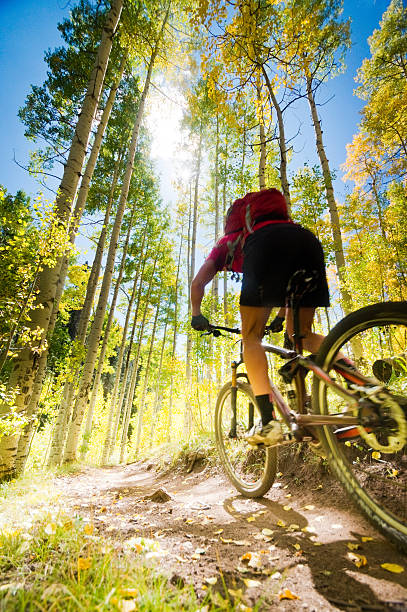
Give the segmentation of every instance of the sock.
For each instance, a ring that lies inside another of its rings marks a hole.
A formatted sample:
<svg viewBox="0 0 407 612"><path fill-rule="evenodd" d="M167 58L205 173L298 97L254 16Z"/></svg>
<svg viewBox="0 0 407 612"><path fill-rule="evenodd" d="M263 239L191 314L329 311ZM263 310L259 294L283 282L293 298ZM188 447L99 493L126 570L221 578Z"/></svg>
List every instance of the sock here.
<svg viewBox="0 0 407 612"><path fill-rule="evenodd" d="M261 415L262 425L264 426L268 423L275 418L272 401L271 403L269 394L265 394L263 395L259 395L255 396L259 410Z"/></svg>

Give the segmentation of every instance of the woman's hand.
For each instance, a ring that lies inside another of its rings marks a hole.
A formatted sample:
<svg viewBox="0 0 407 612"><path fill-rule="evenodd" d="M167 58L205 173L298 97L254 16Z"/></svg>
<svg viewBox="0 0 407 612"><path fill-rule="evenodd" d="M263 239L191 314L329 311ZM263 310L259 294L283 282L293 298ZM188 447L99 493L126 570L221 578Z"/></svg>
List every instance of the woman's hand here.
<svg viewBox="0 0 407 612"><path fill-rule="evenodd" d="M204 315L200 314L198 315L192 316L191 323L191 327L196 330L199 331L205 331L210 329L210 324L208 320Z"/></svg>

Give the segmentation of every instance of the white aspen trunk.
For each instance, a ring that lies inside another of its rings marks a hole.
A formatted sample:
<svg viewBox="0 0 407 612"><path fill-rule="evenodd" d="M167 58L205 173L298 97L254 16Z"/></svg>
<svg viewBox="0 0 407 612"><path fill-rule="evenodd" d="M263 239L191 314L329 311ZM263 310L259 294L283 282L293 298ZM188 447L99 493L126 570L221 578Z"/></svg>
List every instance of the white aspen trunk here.
<svg viewBox="0 0 407 612"><path fill-rule="evenodd" d="M173 328L172 356L171 369L171 374L168 409L167 432L167 441L170 442L171 440L172 412L173 398L173 390L174 370L176 358L177 333L178 321L178 298L179 280L183 239L183 230L182 228L178 257L175 287L174 319Z"/></svg>
<svg viewBox="0 0 407 612"><path fill-rule="evenodd" d="M140 445L142 428L143 428L143 420L146 396L149 377L150 364L154 346L157 324L159 315L162 287L161 285L157 306L152 330L148 355L145 367L145 373L141 398L138 410L138 418L135 449L135 456L137 457Z"/></svg>
<svg viewBox="0 0 407 612"><path fill-rule="evenodd" d="M352 309L352 299L344 284L345 282L345 261L339 216L335 199L329 163L324 148L322 136L322 131L318 115L312 88L312 80L307 77L307 96L310 107L313 124L316 136L316 146L322 169L327 200L330 214L332 235L333 237L335 259L341 294L345 313L349 313Z"/></svg>
<svg viewBox="0 0 407 612"><path fill-rule="evenodd" d="M123 58L119 73L110 91L97 131L81 182L71 222L69 239L72 245L75 241L76 235L89 191L90 184L99 154L103 138L114 103L119 85L123 74L125 63L125 58ZM34 430L34 416L37 412L47 362L48 350L44 350L41 355L28 410L26 415L31 419L29 426L25 428L20 438L18 448L16 460L16 474L21 473L24 469ZM65 283L70 259L65 255L62 259L56 296L48 328L47 337L50 338L54 329L59 308L59 304Z"/></svg>
<svg viewBox="0 0 407 612"><path fill-rule="evenodd" d="M88 340L88 352L77 397L74 408L65 451L64 461L68 463L75 460L78 441L94 369L97 353L97 346L99 341L112 275L117 246L117 240L126 204L132 175L139 130L143 114L145 101L149 88L153 68L159 46L159 38L151 56L143 91L140 101L131 141L125 173L115 222L112 233L107 260L109 262L106 266L97 308ZM168 10L161 28L160 39L168 17Z"/></svg>
<svg viewBox="0 0 407 612"><path fill-rule="evenodd" d="M160 408L159 404L160 396L162 400L162 395L160 395L160 390L162 370L163 361L165 348L167 331L169 319L169 303L167 306L168 309L164 327L163 336L161 347L159 364L157 376L156 385L153 403L152 416L152 420L150 432L149 449L153 448L152 447L156 421Z"/></svg>
<svg viewBox="0 0 407 612"><path fill-rule="evenodd" d="M102 229L100 234L90 275L88 280L85 299L79 322L77 335L75 339L74 353L78 353L84 345L89 320L100 273L105 243L111 208L113 203L114 194L120 171L120 156L116 164ZM62 461L66 435L71 418L76 381L79 378L80 368L75 358L72 372L64 386L63 394L56 421L54 428L48 462L48 467L58 466Z"/></svg>
<svg viewBox="0 0 407 612"><path fill-rule="evenodd" d="M113 425L115 412L117 396L122 368L125 349L127 338L127 333L130 321L131 314L136 294L137 285L143 256L147 231L147 227L143 234L143 240L133 285L132 291L127 309L123 331L122 340L119 351L118 359L115 373L113 390L111 399L105 438L102 454L101 462L102 466L106 464L109 458L109 454L112 444Z"/></svg>
<svg viewBox="0 0 407 612"><path fill-rule="evenodd" d="M128 248L132 226L132 219L131 217L129 224L121 259L118 275L116 282L108 317L103 336L103 340L99 356L98 365L95 376L88 410L81 453L81 458L85 458L89 445L89 441L91 433L94 410L99 387L106 353L107 349L109 336L114 317L117 299L124 271ZM132 218L134 213L133 209Z"/></svg>
<svg viewBox="0 0 407 612"><path fill-rule="evenodd" d="M259 189L261 190L266 188L265 179L266 153L266 140L264 127L263 110L261 96L261 88L258 82L256 87L257 93L257 97L259 104L260 108L259 119L259 143L260 149L258 178L259 176Z"/></svg>
<svg viewBox="0 0 407 612"><path fill-rule="evenodd" d="M111 436L111 444L107 451L107 462L110 458L116 441L120 418L122 412L123 402L126 406L128 404L125 400L126 387L131 388L131 381L127 386L128 379L132 377L132 368L131 357L135 333L137 326L139 310L141 306L141 299L144 280L144 274L147 258L146 256L143 260L140 280L136 303L136 307L133 319L132 329L130 335L125 367L123 372L122 383L119 399L115 408L116 413Z"/></svg>
<svg viewBox="0 0 407 612"><path fill-rule="evenodd" d="M193 208L192 231L190 254L190 260L188 284L188 290L190 286L195 273L196 243L198 212L199 184L201 165L203 134L203 127L201 123L197 159L194 192ZM192 407L190 401L191 393L190 393L192 382L191 359L191 349L192 341L190 328L188 328L187 337L186 366L187 394L185 404L185 410L183 426L183 434L185 438L189 435L192 427ZM190 319L191 310L190 301L188 301L188 322Z"/></svg>
<svg viewBox="0 0 407 612"><path fill-rule="evenodd" d="M312 120L316 136L316 146L322 169L326 194L330 215L332 235L333 236L335 259L339 283L339 287L342 299L343 309L346 315L352 311L352 299L350 294L345 285L345 270L346 264L344 254L339 216L335 199L334 192L329 164L324 148L322 136L322 131L318 115L312 88L312 81L310 77L307 77L307 96L311 111ZM363 348L359 338L355 337L351 342L355 360L357 361L362 358L363 352Z"/></svg>
<svg viewBox="0 0 407 612"><path fill-rule="evenodd" d="M145 306L142 320L139 332L136 356L134 362L133 370L130 387L126 404L124 410L125 417L123 425L120 456L120 463L124 462L129 424L131 415L138 373L138 367L141 349L149 303L158 256L158 254L154 261L152 274L150 278L148 289L145 302Z"/></svg>
<svg viewBox="0 0 407 612"><path fill-rule="evenodd" d="M214 187L214 196L215 218L214 239L215 237L215 244L219 238L219 176L218 178L219 170L219 115L217 112L216 117L216 133L215 156L215 167L214 172L215 176ZM215 307L217 306L219 297L219 281L217 273L212 282L212 289Z"/></svg>
<svg viewBox="0 0 407 612"><path fill-rule="evenodd" d="M63 224L68 224L79 180L81 175L92 124L99 101L113 40L113 36L120 18L123 0L113 0L104 26L101 41L92 73L77 124L55 205L56 213ZM46 268L39 274L37 286L37 298L33 309L30 313L30 329L42 329L39 347L44 351L46 347L46 337L58 287L60 263L53 268ZM10 388L20 389L15 401L18 412L25 413L29 404L38 367L38 353L27 348L19 352L9 382ZM15 470L15 461L19 436L15 434L10 436L4 436L0 441L0 480L11 477ZM0 413L8 413L8 408L3 405L0 409Z"/></svg>
<svg viewBox="0 0 407 612"><path fill-rule="evenodd" d="M289 185L287 174L287 147L285 135L285 130L283 118L283 114L277 100L266 70L263 64L262 66L262 70L271 99L273 106L276 110L279 133L280 164L280 179L283 193L286 199L288 212L291 216L291 201Z"/></svg>

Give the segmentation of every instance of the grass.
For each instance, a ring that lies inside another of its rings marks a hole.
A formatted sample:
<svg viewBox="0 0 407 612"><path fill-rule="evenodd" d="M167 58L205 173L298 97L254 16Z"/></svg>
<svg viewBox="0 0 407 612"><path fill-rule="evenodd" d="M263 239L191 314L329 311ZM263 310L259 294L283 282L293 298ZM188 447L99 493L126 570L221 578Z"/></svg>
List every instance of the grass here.
<svg viewBox="0 0 407 612"><path fill-rule="evenodd" d="M252 610L238 601L234 603L209 589L204 601L200 601L191 585L174 584L157 569L156 558L163 554L158 542L149 539L131 538L124 542L115 540L111 534L97 530L93 525L79 515L70 515L63 511L64 500L53 485L54 472L38 472L0 486L0 510L3 514L0 529L0 610L8 612L29 612L111 611L128 612L132 610L158 612L176 611L180 610L210 612L217 610L244 611Z"/></svg>

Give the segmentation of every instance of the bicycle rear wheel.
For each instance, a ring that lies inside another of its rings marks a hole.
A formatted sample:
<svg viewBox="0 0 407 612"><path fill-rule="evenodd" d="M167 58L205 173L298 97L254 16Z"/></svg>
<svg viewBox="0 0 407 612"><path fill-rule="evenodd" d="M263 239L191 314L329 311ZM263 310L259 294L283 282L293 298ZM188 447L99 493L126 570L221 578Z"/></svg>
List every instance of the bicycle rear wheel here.
<svg viewBox="0 0 407 612"><path fill-rule="evenodd" d="M327 426L319 430L332 469L353 499L376 527L405 550L407 550L407 450L406 446L407 432L407 302L377 304L363 308L349 315L333 328L324 341L317 356L317 363L335 379L342 384L346 381L331 368L339 350L348 355L354 362L359 372L380 382L388 393L388 400L377 409L380 415L380 427L372 428L364 427L336 429ZM313 381L312 400L313 411L322 414L339 414L351 410L345 401L315 376ZM365 409L361 406L353 412L361 418Z"/></svg>
<svg viewBox="0 0 407 612"><path fill-rule="evenodd" d="M255 398L249 384L238 380L236 398L236 415L233 409L233 389L231 383L225 384L218 394L215 412L215 427L216 443L222 465L228 478L242 495L253 498L263 496L270 488L274 482L277 470L277 452L275 448L260 447L256 449L250 446L243 437L259 416Z"/></svg>

